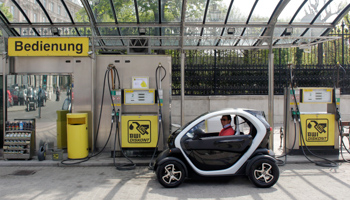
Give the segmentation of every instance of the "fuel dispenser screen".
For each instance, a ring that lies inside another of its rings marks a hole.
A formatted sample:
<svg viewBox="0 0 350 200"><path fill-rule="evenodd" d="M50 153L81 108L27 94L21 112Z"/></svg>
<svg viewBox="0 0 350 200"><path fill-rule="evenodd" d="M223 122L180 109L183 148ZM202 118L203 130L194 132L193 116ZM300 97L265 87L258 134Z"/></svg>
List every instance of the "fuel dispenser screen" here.
<svg viewBox="0 0 350 200"><path fill-rule="evenodd" d="M309 88L307 89L302 89L302 102L305 103L332 103L332 89L314 88Z"/></svg>
<svg viewBox="0 0 350 200"><path fill-rule="evenodd" d="M158 138L158 119L157 115L122 115L122 144L121 144L123 148L155 148L157 144Z"/></svg>
<svg viewBox="0 0 350 200"><path fill-rule="evenodd" d="M155 90L153 89L141 90L129 89L125 89L124 92L124 104L127 105L154 105L155 103Z"/></svg>

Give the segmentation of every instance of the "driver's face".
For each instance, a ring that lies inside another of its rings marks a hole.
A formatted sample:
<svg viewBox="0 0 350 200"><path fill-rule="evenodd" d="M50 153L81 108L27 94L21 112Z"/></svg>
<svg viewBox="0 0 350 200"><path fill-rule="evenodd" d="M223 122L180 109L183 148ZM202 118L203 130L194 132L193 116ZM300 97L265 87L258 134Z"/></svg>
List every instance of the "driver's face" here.
<svg viewBox="0 0 350 200"><path fill-rule="evenodd" d="M224 125L229 124L231 123L231 120L227 120L229 119L225 116L222 116L221 121L222 126L226 126Z"/></svg>

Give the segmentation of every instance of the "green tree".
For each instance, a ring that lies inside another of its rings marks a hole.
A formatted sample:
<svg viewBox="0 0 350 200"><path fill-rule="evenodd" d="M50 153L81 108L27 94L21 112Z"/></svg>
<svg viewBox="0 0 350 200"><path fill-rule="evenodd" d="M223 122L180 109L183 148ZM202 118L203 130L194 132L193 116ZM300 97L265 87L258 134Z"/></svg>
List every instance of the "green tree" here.
<svg viewBox="0 0 350 200"><path fill-rule="evenodd" d="M10 12L9 9L10 8L4 5L6 4L2 3L0 5L0 9L2 12L10 22L13 20L13 16Z"/></svg>
<svg viewBox="0 0 350 200"><path fill-rule="evenodd" d="M117 0L113 1L118 21L119 22L136 22L136 15L134 1L132 0ZM159 19L158 4L158 0L145 0L143 1L138 1L138 6L139 18L140 22L155 22ZM90 4L97 22L114 22L113 12L111 8L110 0L92 0ZM181 17L182 1L166 0L162 0L161 8L162 16L162 21L179 21ZM186 17L199 17L204 14L198 11L205 9L206 1L190 0L187 3L187 8ZM80 22L88 22L88 17L84 8L77 13L75 21ZM219 0L216 2L220 2L223 0Z"/></svg>
<svg viewBox="0 0 350 200"><path fill-rule="evenodd" d="M10 8L4 5L6 4L2 3L0 5L0 9L7 19L11 22L13 20L13 16L10 12L9 9ZM0 29L0 34L3 35L2 29L1 31Z"/></svg>

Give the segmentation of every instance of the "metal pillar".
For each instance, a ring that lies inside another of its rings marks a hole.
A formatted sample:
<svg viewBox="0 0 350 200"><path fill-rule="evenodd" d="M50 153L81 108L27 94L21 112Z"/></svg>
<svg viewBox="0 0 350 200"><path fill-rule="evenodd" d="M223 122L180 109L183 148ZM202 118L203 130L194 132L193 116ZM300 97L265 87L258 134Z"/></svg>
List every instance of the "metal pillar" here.
<svg viewBox="0 0 350 200"><path fill-rule="evenodd" d="M91 93L93 98L91 98L92 103L91 104L91 109L94 113L95 109L95 100L94 96L95 94L94 89L95 85L98 85L94 82L97 80L95 76L96 76L97 72L96 70L97 68L96 57L94 45L92 45L92 54L90 55L91 57L91 69L92 67L91 74L92 72L91 77L92 78L91 83L92 87L91 88ZM91 115L92 119L91 128L92 132L91 141L92 151L93 153L96 149L95 138L94 121L94 116L93 114ZM92 44L96 43L95 42L93 36L92 39Z"/></svg>
<svg viewBox="0 0 350 200"><path fill-rule="evenodd" d="M185 54L183 50L184 42L184 40L183 39L185 30L184 29L185 17L187 2L187 0L183 0L182 10L181 25L181 39L180 43L181 47L181 126L185 125L185 108L184 103L185 85Z"/></svg>
<svg viewBox="0 0 350 200"><path fill-rule="evenodd" d="M344 47L344 29L345 23L343 20L341 25L342 29L342 65L344 65L344 59L345 61L344 56L345 58L344 52L345 54Z"/></svg>
<svg viewBox="0 0 350 200"><path fill-rule="evenodd" d="M269 79L268 84L268 121L272 129L272 132L270 136L269 144L269 148L273 150L273 145L274 139L273 141L274 122L274 62L273 64L274 59L274 55L272 52L272 48L270 45L269 56L269 62L268 67L269 65L268 74Z"/></svg>
<svg viewBox="0 0 350 200"><path fill-rule="evenodd" d="M185 108L184 103L185 99L184 101L185 86L184 83L185 85L185 66L184 68L185 62L185 53L182 52L181 55L181 125L182 127L185 123L185 111L184 107Z"/></svg>

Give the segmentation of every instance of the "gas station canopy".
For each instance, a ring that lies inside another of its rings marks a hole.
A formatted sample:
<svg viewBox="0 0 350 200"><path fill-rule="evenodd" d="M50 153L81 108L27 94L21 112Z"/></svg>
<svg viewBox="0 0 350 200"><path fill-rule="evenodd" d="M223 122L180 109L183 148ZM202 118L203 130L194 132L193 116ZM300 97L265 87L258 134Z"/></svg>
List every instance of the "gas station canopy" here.
<svg viewBox="0 0 350 200"><path fill-rule="evenodd" d="M0 14L0 24L2 28L4 37L42 37L61 36L65 37L82 36L90 37L91 47L102 51L121 50L126 50L132 47L146 47L150 50L173 49L265 49L270 47L274 48L301 47L307 47L330 40L337 39L327 35L333 29L350 10L350 0L344 0L147 0L57 0L53 1L45 0L1 0L9 9L2 6ZM18 11L16 15L14 10Z"/></svg>

